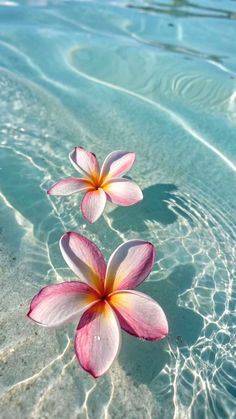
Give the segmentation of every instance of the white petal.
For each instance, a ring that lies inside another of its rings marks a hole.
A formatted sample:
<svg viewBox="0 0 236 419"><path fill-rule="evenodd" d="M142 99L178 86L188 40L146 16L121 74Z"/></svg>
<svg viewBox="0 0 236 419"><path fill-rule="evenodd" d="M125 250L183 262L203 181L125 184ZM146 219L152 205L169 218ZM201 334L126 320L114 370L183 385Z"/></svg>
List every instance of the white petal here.
<svg viewBox="0 0 236 419"><path fill-rule="evenodd" d="M121 338L120 333L120 327L115 314L107 302L102 302L96 304L90 309L85 312L81 318L77 330L75 340L75 351L81 366L95 378L97 378L104 374L110 367L117 356L119 351Z"/></svg>
<svg viewBox="0 0 236 419"><path fill-rule="evenodd" d="M106 264L104 258L102 254L96 245L91 241L85 237L73 232L69 232L62 236L60 243L60 248L65 261L73 272L78 276L79 280L86 283L96 290L98 291L103 290L103 286L106 268Z"/></svg>
<svg viewBox="0 0 236 419"><path fill-rule="evenodd" d="M62 325L77 319L78 320L84 311L97 301L98 295L86 284L74 281L50 285L44 288L33 298L28 315L30 319L41 325L49 327L54 327Z"/></svg>
<svg viewBox="0 0 236 419"><path fill-rule="evenodd" d="M152 269L155 257L155 248L151 243L140 240L131 240L122 244L114 251L109 260L107 267L105 282L105 287L108 292L124 289L133 289L143 282L150 273Z"/></svg>
<svg viewBox="0 0 236 419"><path fill-rule="evenodd" d="M126 173L130 170L135 160L135 153L131 152L122 151L118 150L120 151L115 151L109 154L106 158L102 166L101 171L101 177L102 179L109 178L113 178L120 177Z"/></svg>
<svg viewBox="0 0 236 419"><path fill-rule="evenodd" d="M141 190L137 184L133 182L126 179L121 178L119 179L113 179L106 184L103 188L106 193L109 200L113 203L117 205L126 206L134 205L135 204L143 199L143 195Z"/></svg>
<svg viewBox="0 0 236 419"><path fill-rule="evenodd" d="M104 210L106 203L107 200L106 195L103 189L99 188L99 189L87 192L84 197L81 204L81 210L82 214L86 220L87 219L90 223L93 223L98 220L98 219L102 214Z"/></svg>

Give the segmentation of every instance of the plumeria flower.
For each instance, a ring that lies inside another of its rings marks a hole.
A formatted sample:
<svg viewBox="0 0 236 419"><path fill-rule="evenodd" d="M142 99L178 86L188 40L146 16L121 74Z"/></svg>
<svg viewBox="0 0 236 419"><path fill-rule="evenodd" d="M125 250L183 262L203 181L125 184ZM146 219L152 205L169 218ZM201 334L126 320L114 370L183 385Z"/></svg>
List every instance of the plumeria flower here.
<svg viewBox="0 0 236 419"><path fill-rule="evenodd" d="M152 270L155 256L155 249L151 243L140 240L131 240L119 246L112 254L107 265L102 254L95 244L83 236L73 232L69 232L61 237L60 248L63 256L70 269L77 275L80 281L64 282L47 286L40 291L32 300L28 314L29 318L40 325L50 327L56 327L77 320L78 324L75 336L75 352L81 366L95 378L99 377L107 371L117 356L119 351L121 340L121 329L139 338L149 340L160 340L168 334L168 325L166 317L161 307L150 297L140 292L134 291L137 286L142 283Z"/></svg>
<svg viewBox="0 0 236 419"><path fill-rule="evenodd" d="M70 160L72 164L78 171L84 175L84 178L67 178L60 181L53 186L48 191L49 195L67 196L79 192L85 192L81 205L81 210L83 217L91 223L94 223L103 213L107 200L115 204L123 206L130 206L142 200L143 196L142 192L138 185L131 181L121 177L131 169L135 159L135 153L122 151L114 151L108 155L100 169L98 160L94 154L80 147L76 147L69 155Z"/></svg>

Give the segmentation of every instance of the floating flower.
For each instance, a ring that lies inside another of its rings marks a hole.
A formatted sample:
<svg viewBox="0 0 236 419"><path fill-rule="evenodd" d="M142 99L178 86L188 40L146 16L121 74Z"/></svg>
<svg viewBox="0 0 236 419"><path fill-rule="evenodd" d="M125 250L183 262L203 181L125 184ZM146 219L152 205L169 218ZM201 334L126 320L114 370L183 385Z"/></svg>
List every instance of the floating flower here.
<svg viewBox="0 0 236 419"><path fill-rule="evenodd" d="M153 266L155 255L155 249L151 243L140 240L134 240L128 241L117 248L111 256L107 265L102 254L95 244L83 236L76 233L71 232L61 236L60 247L63 257L70 268L79 278L81 282L77 281L66 282L46 286L32 300L28 316L33 321L43 326L52 327L60 326L75 320L79 321L76 331L75 340L75 351L79 362L83 369L96 378L104 374L109 368L118 354L121 340L121 328L130 334L142 339L151 340L160 340L168 334L168 324L162 308L150 297L134 290L149 274Z"/></svg>
<svg viewBox="0 0 236 419"><path fill-rule="evenodd" d="M121 177L131 169L135 159L135 153L122 151L114 151L107 156L101 168L95 155L81 147L76 147L69 155L70 161L77 170L85 176L84 178L67 178L60 181L53 186L48 191L49 195L67 196L79 192L86 192L81 203L81 211L83 215L90 223L94 223L102 214L108 200L115 204L123 206L130 206L142 200L143 198L142 192L138 185L131 181Z"/></svg>

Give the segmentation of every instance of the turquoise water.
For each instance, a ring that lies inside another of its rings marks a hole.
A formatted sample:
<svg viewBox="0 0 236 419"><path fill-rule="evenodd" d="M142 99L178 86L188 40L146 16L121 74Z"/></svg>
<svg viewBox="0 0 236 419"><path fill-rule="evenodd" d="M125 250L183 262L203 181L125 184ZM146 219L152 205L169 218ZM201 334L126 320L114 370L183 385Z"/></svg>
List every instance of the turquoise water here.
<svg viewBox="0 0 236 419"><path fill-rule="evenodd" d="M236 226L236 148L235 144L236 110L236 1L143 1L62 1L32 0L26 1L0 0L0 157L0 262L1 305L0 318L0 418L48 418L72 419L89 418L155 418L169 419L236 418L236 327L235 248ZM107 257L123 241L133 238L149 239L157 248L157 257L152 274L140 289L155 298L164 308L170 325L170 337L160 342L141 342L124 333L120 355L108 374L96 381L79 368L73 352L74 324L59 330L43 329L29 322L25 315L31 298L44 285L68 278L70 274L60 254L57 240L67 230L78 231L96 242ZM86 224L79 211L79 195L63 199L47 197L46 190L60 178L76 175L66 156L77 144L95 152L101 161L113 149L133 150L138 156L130 175L144 190L144 202L129 208L108 207L104 216L93 226Z"/></svg>

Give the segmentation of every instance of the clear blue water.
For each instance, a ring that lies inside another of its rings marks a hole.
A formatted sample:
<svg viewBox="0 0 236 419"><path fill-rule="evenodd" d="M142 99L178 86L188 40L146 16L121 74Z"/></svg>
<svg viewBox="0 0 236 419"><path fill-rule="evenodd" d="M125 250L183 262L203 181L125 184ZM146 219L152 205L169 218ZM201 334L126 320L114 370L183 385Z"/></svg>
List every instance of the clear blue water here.
<svg viewBox="0 0 236 419"><path fill-rule="evenodd" d="M236 2L232 0L152 1L90 1L0 0L0 226L0 284L1 288L0 335L0 417L6 419L45 418L76 419L91 418L158 418L169 419L236 418L236 289L235 285L236 153L235 137L236 115ZM149 240L157 247L157 258L153 272L140 289L152 296L164 307L170 324L170 336L162 342L142 342L124 334L120 356L107 375L96 381L80 369L74 357L73 342L74 325L58 330L46 330L30 323L25 316L31 297L43 286L70 276L58 249L58 239L66 230L74 230L86 235L100 246L106 257L123 241L137 237ZM49 186L63 177L76 175L66 156L76 144L95 151L101 161L113 149L127 149L137 152L137 161L131 175L144 190L144 202L126 209L110 206L101 220L92 226L85 223L79 211L79 197L49 199L45 193Z"/></svg>

